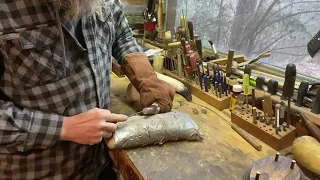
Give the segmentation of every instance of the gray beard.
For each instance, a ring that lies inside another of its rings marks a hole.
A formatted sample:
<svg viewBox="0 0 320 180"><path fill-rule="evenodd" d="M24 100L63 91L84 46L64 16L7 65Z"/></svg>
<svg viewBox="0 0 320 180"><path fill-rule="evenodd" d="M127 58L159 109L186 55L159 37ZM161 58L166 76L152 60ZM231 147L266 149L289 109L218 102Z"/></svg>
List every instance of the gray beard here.
<svg viewBox="0 0 320 180"><path fill-rule="evenodd" d="M62 8L63 8L70 17L70 18L75 19L73 20L79 19L84 15L86 14L91 15L95 13L101 6L104 0L60 0Z"/></svg>

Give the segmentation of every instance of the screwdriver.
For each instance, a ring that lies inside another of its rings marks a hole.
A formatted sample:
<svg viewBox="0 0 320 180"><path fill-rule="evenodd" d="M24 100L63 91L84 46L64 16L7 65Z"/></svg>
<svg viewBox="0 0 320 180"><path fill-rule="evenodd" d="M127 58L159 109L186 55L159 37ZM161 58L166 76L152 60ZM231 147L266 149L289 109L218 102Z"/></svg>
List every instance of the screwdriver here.
<svg viewBox="0 0 320 180"><path fill-rule="evenodd" d="M143 110L133 114L132 114L127 117L130 117L141 114L144 115L154 115L159 113L160 112L160 108L158 104L156 103L153 104L149 107L143 108Z"/></svg>
<svg viewBox="0 0 320 180"><path fill-rule="evenodd" d="M285 80L283 88L283 93L282 98L288 100L287 121L287 125L288 129L290 124L291 126L291 118L290 120L291 115L291 111L290 107L291 101L291 97L293 96L295 83L296 77L296 65L294 64L288 64L286 68L285 75Z"/></svg>
<svg viewBox="0 0 320 180"><path fill-rule="evenodd" d="M248 74L244 74L243 77L243 87L244 95L246 96L246 100L247 108L249 107L248 101L249 89L249 75Z"/></svg>

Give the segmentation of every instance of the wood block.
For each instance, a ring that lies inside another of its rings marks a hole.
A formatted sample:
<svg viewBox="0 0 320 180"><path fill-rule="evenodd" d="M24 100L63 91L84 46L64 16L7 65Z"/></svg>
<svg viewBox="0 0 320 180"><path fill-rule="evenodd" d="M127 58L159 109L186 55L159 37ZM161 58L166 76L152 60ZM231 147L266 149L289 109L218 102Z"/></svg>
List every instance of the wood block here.
<svg viewBox="0 0 320 180"><path fill-rule="evenodd" d="M112 71L119 77L123 77L126 75L124 73L121 69L121 65L114 59L112 61Z"/></svg>
<svg viewBox="0 0 320 180"><path fill-rule="evenodd" d="M304 179L304 176L301 171L297 164L294 164L294 165L291 170L292 160L284 156L279 156L277 160L275 160L275 156L269 156L267 157L259 160L253 163L253 166L250 173L250 178L247 179L255 179L257 172L260 172L260 175L259 180L267 180L271 179L276 180L297 180Z"/></svg>
<svg viewBox="0 0 320 180"><path fill-rule="evenodd" d="M280 150L285 148L291 146L296 136L296 129L295 127L290 125L290 126L285 132L281 127L281 131L279 131L277 135L275 131L275 128L272 127L272 124L268 125L264 122L257 121L257 125L253 123L253 116L251 111L251 107L250 105L248 109L246 105L245 104L243 110L241 113L237 113L237 114L233 112L231 114L231 122L237 125L241 128L270 146L276 150ZM262 112L262 111L257 109L257 112Z"/></svg>
<svg viewBox="0 0 320 180"><path fill-rule="evenodd" d="M186 79L187 78L180 77L177 75L167 70L163 70L163 73L170 77L178 80L184 84L191 92L191 93L197 97L215 108L219 110L228 109L230 105L230 102L231 96L229 93L228 96L222 96L222 98L217 97L213 91L214 91L212 87L209 90L209 92L206 92L200 88L200 87L195 81Z"/></svg>

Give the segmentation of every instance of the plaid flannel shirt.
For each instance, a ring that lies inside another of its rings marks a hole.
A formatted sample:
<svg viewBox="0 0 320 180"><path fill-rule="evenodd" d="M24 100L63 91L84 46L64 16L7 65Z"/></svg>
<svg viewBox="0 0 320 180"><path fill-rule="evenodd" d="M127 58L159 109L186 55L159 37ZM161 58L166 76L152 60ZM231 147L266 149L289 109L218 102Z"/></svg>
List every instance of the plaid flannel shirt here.
<svg viewBox="0 0 320 180"><path fill-rule="evenodd" d="M112 56L120 62L130 53L141 52L142 48L136 43L123 12L120 0L107 0L95 14L90 16L85 16L81 19L82 29L86 47L83 47L75 37L73 22L63 12L59 11L59 7L48 0L0 0L0 59L5 65L4 74L0 81L0 88L11 101L0 100L0 179L89 179L96 178L109 159L102 143L92 146L81 145L73 142L64 142L59 140L63 117L75 115L96 107L107 108L110 100L110 76L112 64Z"/></svg>

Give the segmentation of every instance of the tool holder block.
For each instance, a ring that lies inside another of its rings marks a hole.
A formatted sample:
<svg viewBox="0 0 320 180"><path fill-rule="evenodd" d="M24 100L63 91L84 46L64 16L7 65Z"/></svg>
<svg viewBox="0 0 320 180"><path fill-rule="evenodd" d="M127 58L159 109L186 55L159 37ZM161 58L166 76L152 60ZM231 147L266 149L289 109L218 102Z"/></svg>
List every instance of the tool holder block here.
<svg viewBox="0 0 320 180"><path fill-rule="evenodd" d="M296 128L290 125L288 129L287 127L285 132L282 128L280 125L281 130L276 135L275 128L273 128L272 124L266 126L266 122L262 122L257 120L257 124L254 124L253 121L252 108L249 104L249 108L247 108L247 105L245 105L240 113L236 113L232 112L231 115L231 122L235 124L241 128L262 141L271 147L276 150L280 150L285 148L291 146L296 136ZM261 112L263 115L263 111L257 109L256 113Z"/></svg>
<svg viewBox="0 0 320 180"><path fill-rule="evenodd" d="M209 90L209 92L205 92L204 88L203 91L196 82L195 80L190 80L183 77L180 77L172 72L167 70L163 70L163 73L170 77L180 81L181 82L191 91L191 93L200 99L217 109L221 111L221 110L228 109L230 105L231 95L232 94L228 94L228 96L224 96L221 98L218 97L217 99L216 95L212 92L212 86Z"/></svg>

